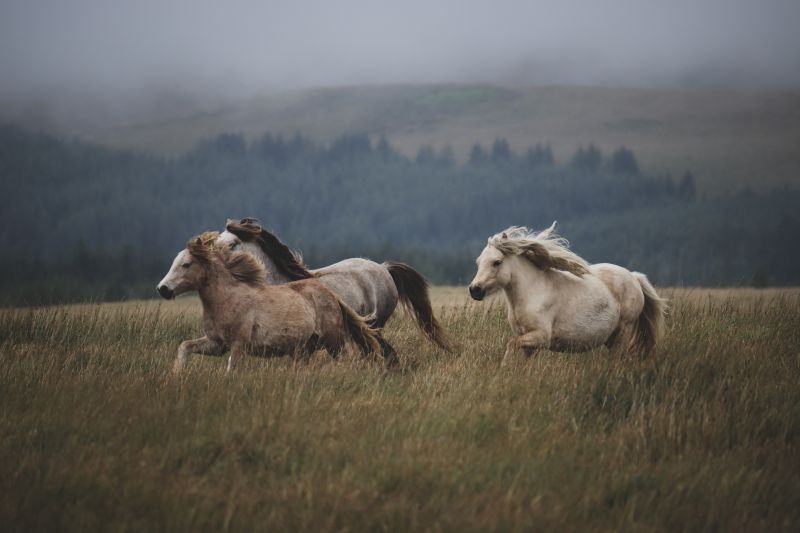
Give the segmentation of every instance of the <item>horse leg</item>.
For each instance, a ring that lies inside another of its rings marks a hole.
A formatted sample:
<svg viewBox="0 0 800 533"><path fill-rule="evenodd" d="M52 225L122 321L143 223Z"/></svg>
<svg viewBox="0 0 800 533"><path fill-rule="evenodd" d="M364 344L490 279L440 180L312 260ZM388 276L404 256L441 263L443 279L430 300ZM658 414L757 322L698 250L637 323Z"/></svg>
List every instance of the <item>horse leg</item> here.
<svg viewBox="0 0 800 533"><path fill-rule="evenodd" d="M384 359L385 367L390 368L397 366L399 363L399 359L397 354L393 347L386 341L382 334L378 334L377 339L379 343L381 348L381 352Z"/></svg>
<svg viewBox="0 0 800 533"><path fill-rule="evenodd" d="M231 349L231 353L229 357L227 368L227 373L231 373L240 363L245 353L246 349L244 343L237 341L232 344Z"/></svg>
<svg viewBox="0 0 800 533"><path fill-rule="evenodd" d="M633 338L634 329L633 324L620 322L617 328L605 343L611 353L613 353L621 355L628 349Z"/></svg>
<svg viewBox="0 0 800 533"><path fill-rule="evenodd" d="M206 336L197 339L184 341L179 345L178 353L173 366L173 372L177 373L181 371L188 360L190 354L195 353L218 356L224 352L225 346L221 343L210 339Z"/></svg>
<svg viewBox="0 0 800 533"><path fill-rule="evenodd" d="M314 353L317 350L321 347L325 346L324 342L317 334L313 334L308 340L296 347L292 355L295 362L309 364Z"/></svg>
<svg viewBox="0 0 800 533"><path fill-rule="evenodd" d="M332 359L336 359L343 349L345 345L345 341L341 334L336 334L332 335L327 335L321 338L321 344L329 354Z"/></svg>
<svg viewBox="0 0 800 533"><path fill-rule="evenodd" d="M549 347L550 343L549 334L542 330L537 329L511 338L507 344L507 348L500 366L504 367L509 364L516 354L523 352L527 359L540 350Z"/></svg>

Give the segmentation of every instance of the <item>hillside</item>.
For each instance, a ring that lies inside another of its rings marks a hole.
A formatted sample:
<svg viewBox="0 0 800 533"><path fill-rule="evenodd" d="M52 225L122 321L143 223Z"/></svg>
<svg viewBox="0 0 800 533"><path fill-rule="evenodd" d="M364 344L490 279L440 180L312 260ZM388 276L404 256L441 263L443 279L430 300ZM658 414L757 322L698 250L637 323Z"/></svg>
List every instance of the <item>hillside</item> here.
<svg viewBox="0 0 800 533"><path fill-rule="evenodd" d="M555 162L547 147L520 154L499 140L487 151L476 150L466 163L458 164L447 151L424 150L411 159L384 142L375 145L366 134L340 136L324 146L298 134L288 141L267 135L249 144L242 135L224 134L199 144L182 157L166 158L132 153L8 127L0 127L0 194L7 202L0 215L0 303L30 303L122 297L152 293L152 285L189 237L202 231L220 228L226 219L255 216L303 254L310 266L321 266L354 256L407 261L435 283L465 284L474 274L474 259L488 236L513 224L541 228L558 219L559 229L583 257L592 262L611 262L647 273L655 283L694 285L786 285L800 282L800 251L785 244L798 241L800 190L748 191L700 195L691 174L670 178L641 171L635 153L623 148L604 158L597 150L580 150L568 164Z"/></svg>
<svg viewBox="0 0 800 533"><path fill-rule="evenodd" d="M440 148L450 143L457 157L463 160L474 142L490 143L497 137L506 137L519 152L531 144L550 142L557 160L566 161L578 146L593 142L607 153L621 145L634 149L648 172L679 174L688 168L694 171L702 188L712 191L750 186L756 188L799 184L800 154L800 90L663 90L577 87L401 86L330 88L268 94L226 106L172 116L164 114L160 120L77 131L82 138L112 146L171 155L183 153L201 139L223 132L241 132L251 139L267 131L289 135L299 132L326 143L344 132L366 132L375 136L385 134L395 147L412 156L425 143Z"/></svg>

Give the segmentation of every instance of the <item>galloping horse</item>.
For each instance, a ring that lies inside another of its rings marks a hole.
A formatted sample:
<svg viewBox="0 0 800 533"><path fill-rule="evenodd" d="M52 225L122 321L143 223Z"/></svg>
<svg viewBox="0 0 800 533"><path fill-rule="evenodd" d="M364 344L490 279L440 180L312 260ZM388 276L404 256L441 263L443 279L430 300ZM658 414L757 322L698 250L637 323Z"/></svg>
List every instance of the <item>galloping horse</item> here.
<svg viewBox="0 0 800 533"><path fill-rule="evenodd" d="M351 339L364 355L378 351L380 347L376 333L362 318L345 304L330 290L317 280L309 279L278 286L267 285L264 267L250 253L233 251L218 242L218 232L209 232L189 241L186 248L177 255L168 273L156 288L165 300L190 290L197 290L203 304L203 324L205 337L181 342L174 365L175 372L181 370L191 353L221 355L230 348L228 371L234 369L245 352L264 354L309 353L322 346L334 357L341 351L347 338Z"/></svg>
<svg viewBox="0 0 800 533"><path fill-rule="evenodd" d="M529 356L542 349L557 351L584 351L606 343L611 350L645 353L653 349L661 335L666 305L644 275L613 264L589 264L568 249L567 241L555 235L555 221L549 228L537 234L524 227L511 227L491 237L477 260L478 272L469 287L471 298L481 300L488 294L502 289L506 297L509 322L516 334L508 343L502 364L507 364L512 354L522 351Z"/></svg>
<svg viewBox="0 0 800 533"><path fill-rule="evenodd" d="M245 218L240 221L228 220L225 231L220 234L220 241L227 243L234 249L241 249L252 253L265 265L267 283L279 284L301 279L315 278L334 292L341 300L366 319L372 327L382 328L401 301L413 314L419 327L429 340L445 350L450 351L448 339L433 313L428 293L428 283L420 273L404 263L388 262L381 264L362 258L350 258L317 270L308 270L298 255L293 252L272 233L264 229L252 218ZM395 351L381 336L380 341L386 359L395 358Z"/></svg>

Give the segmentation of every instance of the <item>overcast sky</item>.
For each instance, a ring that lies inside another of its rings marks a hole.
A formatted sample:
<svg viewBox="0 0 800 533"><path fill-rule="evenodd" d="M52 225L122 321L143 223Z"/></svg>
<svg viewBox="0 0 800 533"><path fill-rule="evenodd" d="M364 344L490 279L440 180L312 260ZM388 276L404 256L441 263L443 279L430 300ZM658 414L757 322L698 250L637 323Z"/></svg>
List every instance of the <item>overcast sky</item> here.
<svg viewBox="0 0 800 533"><path fill-rule="evenodd" d="M196 84L240 93L266 89L395 82L470 82L650 86L800 86L800 0L640 0L476 1L395 0L261 1L233 0L209 2L182 0L0 0L0 91L36 88L85 87L128 90L163 84Z"/></svg>

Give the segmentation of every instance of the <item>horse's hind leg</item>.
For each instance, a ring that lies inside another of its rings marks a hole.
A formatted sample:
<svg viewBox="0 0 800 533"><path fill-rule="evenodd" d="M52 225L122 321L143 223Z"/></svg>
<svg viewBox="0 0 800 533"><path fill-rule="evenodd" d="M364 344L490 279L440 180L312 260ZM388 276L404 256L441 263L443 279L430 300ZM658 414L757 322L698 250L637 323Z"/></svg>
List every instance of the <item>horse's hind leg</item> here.
<svg viewBox="0 0 800 533"><path fill-rule="evenodd" d="M376 335L378 341L380 345L382 354L386 368L391 368L397 366L399 363L399 359L397 354L393 347L386 341L382 334Z"/></svg>
<svg viewBox="0 0 800 533"><path fill-rule="evenodd" d="M341 352L343 351L345 344L344 338L340 335L327 335L321 338L320 345L324 347L326 351L330 354L331 358L336 359Z"/></svg>
<svg viewBox="0 0 800 533"><path fill-rule="evenodd" d="M617 328L605 343L610 352L621 355L627 351L633 338L634 328L632 324L628 323L620 322Z"/></svg>
<svg viewBox="0 0 800 533"><path fill-rule="evenodd" d="M315 351L322 347L324 343L320 340L319 335L313 334L307 341L296 347L292 355L295 362L301 362L307 364L310 362Z"/></svg>

